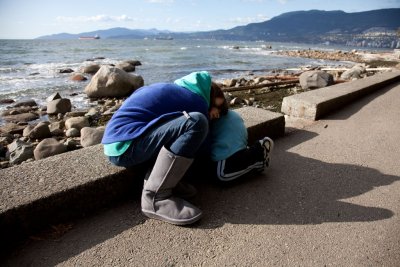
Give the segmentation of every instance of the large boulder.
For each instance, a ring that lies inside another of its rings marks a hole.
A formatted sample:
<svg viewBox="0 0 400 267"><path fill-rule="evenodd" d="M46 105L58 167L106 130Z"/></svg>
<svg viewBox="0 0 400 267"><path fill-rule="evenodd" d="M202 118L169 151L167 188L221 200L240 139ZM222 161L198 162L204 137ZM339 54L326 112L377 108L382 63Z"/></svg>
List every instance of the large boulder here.
<svg viewBox="0 0 400 267"><path fill-rule="evenodd" d="M143 77L129 74L122 70L118 68L114 68L106 66L102 66L99 71L95 74L90 82L86 87L85 92L88 96L92 98L109 97L123 97L128 96L134 92L138 88L144 85Z"/></svg>
<svg viewBox="0 0 400 267"><path fill-rule="evenodd" d="M366 69L365 65L359 64L358 64L349 69L342 73L341 78L347 80L359 79L362 78L362 74L366 73Z"/></svg>
<svg viewBox="0 0 400 267"><path fill-rule="evenodd" d="M104 127L94 128L89 127L85 127L81 129L81 143L82 147L87 147L95 145L100 144L103 136L104 134Z"/></svg>
<svg viewBox="0 0 400 267"><path fill-rule="evenodd" d="M70 100L65 98L60 98L62 99L58 99L48 102L47 107L47 113L50 114L56 114L60 113L64 114L72 110L72 105Z"/></svg>
<svg viewBox="0 0 400 267"><path fill-rule="evenodd" d="M31 139L42 139L46 138L51 137L51 133L49 127L49 123L47 122L40 122L40 123L35 126L36 127L31 128L31 126L27 126L27 127L28 128L24 129L23 136L27 136Z"/></svg>
<svg viewBox="0 0 400 267"><path fill-rule="evenodd" d="M93 74L98 73L96 72L100 69L100 65L96 64L90 64L90 65L83 67L82 72L88 74Z"/></svg>
<svg viewBox="0 0 400 267"><path fill-rule="evenodd" d="M300 84L303 89L311 89L322 88L328 86L335 84L334 83L333 75L323 71L306 71L300 75L299 80Z"/></svg>
<svg viewBox="0 0 400 267"><path fill-rule="evenodd" d="M14 142L7 146L10 154L10 164L19 164L31 158L33 158L34 154L34 152L33 154L34 149L33 145L29 143L22 141L18 139L14 141Z"/></svg>
<svg viewBox="0 0 400 267"><path fill-rule="evenodd" d="M35 159L37 160L49 157L55 155L63 153L67 151L66 147L55 139L53 138L45 138L47 139L42 140L36 147L33 152Z"/></svg>
<svg viewBox="0 0 400 267"><path fill-rule="evenodd" d="M82 128L90 126L89 121L87 117L74 117L67 119L65 122L65 127L68 131L68 129L75 128L79 130L79 132Z"/></svg>

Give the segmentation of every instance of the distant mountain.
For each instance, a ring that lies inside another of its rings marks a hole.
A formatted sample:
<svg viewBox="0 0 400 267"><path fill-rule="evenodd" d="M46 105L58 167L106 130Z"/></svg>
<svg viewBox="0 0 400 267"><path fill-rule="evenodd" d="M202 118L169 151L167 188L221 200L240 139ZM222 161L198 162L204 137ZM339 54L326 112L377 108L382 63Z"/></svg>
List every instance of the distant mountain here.
<svg viewBox="0 0 400 267"><path fill-rule="evenodd" d="M360 34L367 32L371 29L379 29L379 31L396 31L400 26L400 8L384 9L353 13L348 13L341 11L327 11L315 10L290 12L282 14L267 21L259 23L254 23L244 26L240 26L227 30L222 30L207 32L194 33L190 34L191 38L229 39L232 40L255 40L278 41L296 41L309 42L318 38L322 35L333 34Z"/></svg>
<svg viewBox="0 0 400 267"><path fill-rule="evenodd" d="M149 37L162 35L166 35L170 33L169 31L163 31L155 29L144 30L140 29L130 29L118 27L117 28L113 28L105 30L100 30L89 32L85 32L77 34L72 34L64 33L42 36L36 39L77 39L81 36L93 36L97 35L104 39L113 38L138 39L142 39L146 37Z"/></svg>
<svg viewBox="0 0 400 267"><path fill-rule="evenodd" d="M341 43L358 42L359 39L353 37L362 34L367 35L372 32L392 32L387 36L391 36L383 41L393 46L392 42L396 41L396 35L395 31L400 28L400 8L393 8L351 13L347 13L343 11L323 11L319 10L299 11L285 13L275 17L270 20L258 23L252 23L244 26L240 26L227 30L220 30L204 32L183 33L166 31L161 31L156 29L144 30L133 30L125 28L114 28L106 30L101 30L76 34L63 33L39 37L39 39L75 39L81 36L93 36L98 35L103 39L111 38L126 39L161 38L192 39L238 40L251 41L261 40L268 41L297 42L309 43L322 42Z"/></svg>

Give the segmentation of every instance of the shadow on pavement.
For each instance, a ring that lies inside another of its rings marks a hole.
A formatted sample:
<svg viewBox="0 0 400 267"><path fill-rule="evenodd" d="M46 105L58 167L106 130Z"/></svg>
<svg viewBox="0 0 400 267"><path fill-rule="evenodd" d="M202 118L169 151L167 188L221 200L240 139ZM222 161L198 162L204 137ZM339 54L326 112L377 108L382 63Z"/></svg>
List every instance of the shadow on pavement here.
<svg viewBox="0 0 400 267"><path fill-rule="evenodd" d="M299 155L288 151L293 146L314 137L315 133L304 131L294 132L296 138L286 137L284 145L278 140L273 156L271 168L266 170L262 175L251 177L229 186L212 187L205 184L200 184L199 196L196 202L204 210L205 216L198 227L211 228L219 227L226 223L239 224L265 224L290 225L319 224L327 222L357 222L382 220L394 216L393 212L384 208L363 206L353 203L346 199L362 195L377 187L391 184L396 181L400 180L397 176L386 175L374 169L355 165L329 163Z"/></svg>

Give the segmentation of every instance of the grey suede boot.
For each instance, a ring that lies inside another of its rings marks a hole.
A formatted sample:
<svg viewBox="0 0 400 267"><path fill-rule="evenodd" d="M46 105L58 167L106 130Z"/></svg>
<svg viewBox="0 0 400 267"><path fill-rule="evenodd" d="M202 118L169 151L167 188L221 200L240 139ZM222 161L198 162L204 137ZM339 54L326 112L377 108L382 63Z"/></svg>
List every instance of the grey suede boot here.
<svg viewBox="0 0 400 267"><path fill-rule="evenodd" d="M193 198L197 193L197 191L195 187L186 181L180 180L173 190L172 192L174 196L176 196L180 198L187 199ZM144 184L146 183L150 175L152 170L149 170L146 174L144 180Z"/></svg>
<svg viewBox="0 0 400 267"><path fill-rule="evenodd" d="M172 191L181 179L193 161L193 159L177 156L163 147L158 156L155 164L151 173L143 187L141 205L143 213L148 217L165 221L172 224L183 225L194 223L201 218L202 214L201 210L194 206L190 203L182 199L172 195Z"/></svg>

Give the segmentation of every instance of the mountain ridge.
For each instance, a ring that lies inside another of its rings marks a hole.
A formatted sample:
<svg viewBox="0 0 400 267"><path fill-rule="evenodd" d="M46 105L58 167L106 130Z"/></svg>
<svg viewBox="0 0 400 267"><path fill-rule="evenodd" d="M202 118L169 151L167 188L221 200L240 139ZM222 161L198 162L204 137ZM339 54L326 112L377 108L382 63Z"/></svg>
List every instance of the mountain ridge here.
<svg viewBox="0 0 400 267"><path fill-rule="evenodd" d="M322 42L327 35L351 35L362 34L373 29L379 29L382 31L390 31L394 32L400 28L400 8L391 8L389 9L380 9L360 12L348 13L341 10L326 11L320 10L303 10L284 13L274 17L269 20L261 22L238 26L230 29L187 33L153 29L146 30L122 28L120 27L77 34L73 34L63 33L38 37L38 39L72 39L84 35L98 35L105 39L112 38L138 39L162 37L171 37L179 39L205 39L254 41L261 40L266 41L311 42Z"/></svg>

